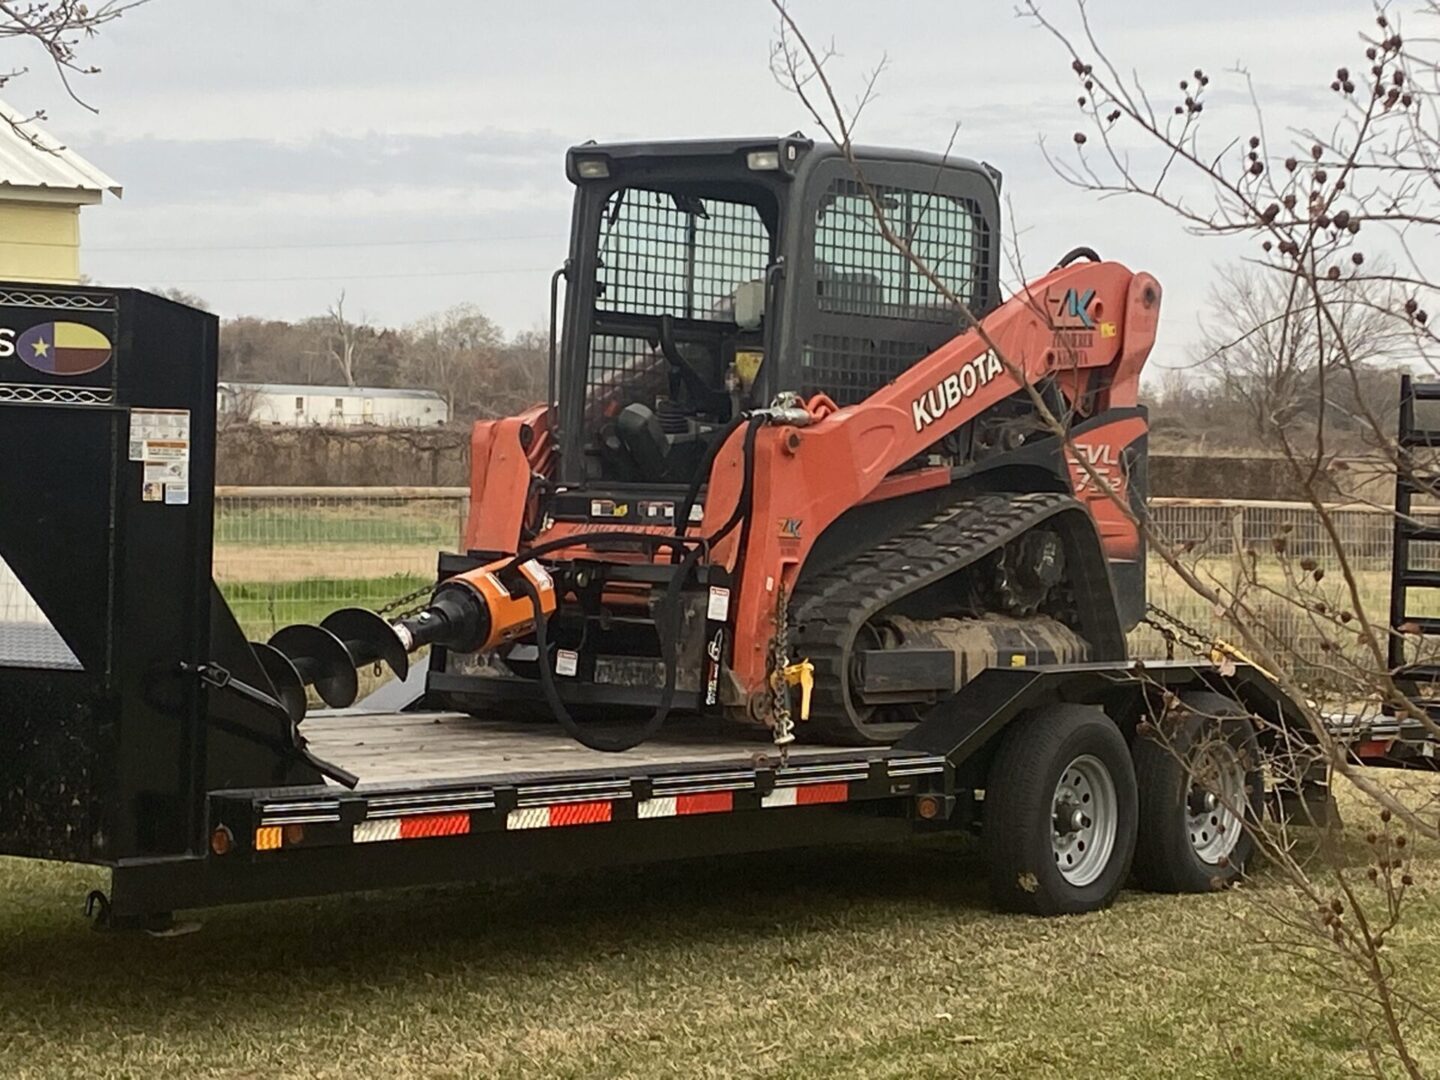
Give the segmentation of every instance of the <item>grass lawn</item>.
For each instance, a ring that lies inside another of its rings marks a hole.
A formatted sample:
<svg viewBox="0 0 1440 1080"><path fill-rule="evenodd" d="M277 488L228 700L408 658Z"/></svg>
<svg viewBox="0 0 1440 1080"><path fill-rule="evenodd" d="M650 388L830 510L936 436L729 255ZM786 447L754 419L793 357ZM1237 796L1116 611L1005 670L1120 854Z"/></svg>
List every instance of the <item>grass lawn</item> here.
<svg viewBox="0 0 1440 1080"><path fill-rule="evenodd" d="M1350 1019L1300 965L1261 943L1261 900L1281 893L1264 873L1246 888L1222 895L1174 898L1127 891L1112 911L1045 921L990 913L973 847L964 839L923 845L771 855L482 887L447 887L210 911L199 934L176 939L95 935L78 916L79 901L102 875L73 868L0 859L0 1060L4 1077L171 1077L668 1076L877 1077L1331 1077L1362 1064ZM1415 866L1421 895L1392 951L1413 986L1440 985L1440 859L1431 852ZM1417 1049L1430 1069L1440 1070L1440 1033L1416 1023Z"/></svg>
<svg viewBox="0 0 1440 1080"><path fill-rule="evenodd" d="M260 582L225 582L221 589L242 627L252 640L265 640L279 628L296 623L318 623L337 609L352 606L378 608L433 582L433 577L398 574L373 578L311 578L295 581Z"/></svg>

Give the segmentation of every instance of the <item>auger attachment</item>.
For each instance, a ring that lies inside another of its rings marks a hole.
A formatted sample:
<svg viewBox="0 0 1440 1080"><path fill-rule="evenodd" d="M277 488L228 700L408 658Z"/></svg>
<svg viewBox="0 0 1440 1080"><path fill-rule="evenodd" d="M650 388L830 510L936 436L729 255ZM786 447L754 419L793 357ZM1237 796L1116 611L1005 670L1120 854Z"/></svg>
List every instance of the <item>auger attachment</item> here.
<svg viewBox="0 0 1440 1080"><path fill-rule="evenodd" d="M350 608L333 612L319 626L299 624L282 628L265 643L251 643L291 720L298 722L306 715L307 687L311 687L329 707L342 708L353 704L359 693L358 669L383 661L402 680L409 672L409 659L406 648L393 627L380 616L366 609Z"/></svg>
<svg viewBox="0 0 1440 1080"><path fill-rule="evenodd" d="M441 583L425 610L391 623L372 611L359 608L340 609L317 625L299 624L282 628L265 643L251 643L291 721L298 722L305 716L308 686L331 708L349 707L359 694L358 669L383 661L402 680L409 673L409 653L432 643L460 653L492 648L523 635L534 628L536 606L529 593L538 597L540 613L547 618L556 607L555 587L550 575L533 559L514 566L510 558L457 575Z"/></svg>

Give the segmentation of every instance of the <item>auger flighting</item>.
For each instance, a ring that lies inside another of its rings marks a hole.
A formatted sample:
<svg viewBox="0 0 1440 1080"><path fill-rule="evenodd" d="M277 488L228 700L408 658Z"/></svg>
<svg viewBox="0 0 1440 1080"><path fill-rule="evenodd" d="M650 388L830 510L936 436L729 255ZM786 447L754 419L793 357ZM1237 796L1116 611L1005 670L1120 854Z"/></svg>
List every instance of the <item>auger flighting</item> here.
<svg viewBox="0 0 1440 1080"><path fill-rule="evenodd" d="M280 629L266 642L251 643L289 717L296 723L305 717L309 687L330 708L346 708L359 697L359 670L374 664L386 664L401 681L409 674L410 654L433 643L463 654L493 647L529 632L534 626L537 607L544 617L555 611L555 588L551 577L534 559L518 563L512 558L479 567L442 581L424 610L391 622L365 608L345 608L330 614L319 625L297 624Z"/></svg>

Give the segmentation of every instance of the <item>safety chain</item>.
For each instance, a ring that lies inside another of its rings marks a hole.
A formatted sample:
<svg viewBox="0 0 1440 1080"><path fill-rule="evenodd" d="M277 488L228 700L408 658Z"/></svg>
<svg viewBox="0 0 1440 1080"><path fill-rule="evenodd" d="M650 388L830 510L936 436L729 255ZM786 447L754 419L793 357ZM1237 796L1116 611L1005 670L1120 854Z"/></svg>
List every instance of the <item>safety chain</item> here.
<svg viewBox="0 0 1440 1080"><path fill-rule="evenodd" d="M433 592L433 587L428 585L421 587L390 602L375 610L378 615L385 616L395 612L395 618L402 618L415 614L424 609L425 603L416 604L415 601L423 599L427 601Z"/></svg>
<svg viewBox="0 0 1440 1080"><path fill-rule="evenodd" d="M1166 642L1167 660L1175 660L1175 646L1178 641L1199 656L1208 656L1215 648L1212 636L1207 636L1177 616L1151 603L1146 604L1147 615L1143 622L1160 633Z"/></svg>
<svg viewBox="0 0 1440 1080"><path fill-rule="evenodd" d="M790 707L790 692L785 673L789 666L788 645L789 630L788 621L788 597L786 588L782 583L777 590L775 628L772 645L770 685L772 695L771 714L774 743L778 749L782 766L787 765L789 745L794 741L794 724Z"/></svg>

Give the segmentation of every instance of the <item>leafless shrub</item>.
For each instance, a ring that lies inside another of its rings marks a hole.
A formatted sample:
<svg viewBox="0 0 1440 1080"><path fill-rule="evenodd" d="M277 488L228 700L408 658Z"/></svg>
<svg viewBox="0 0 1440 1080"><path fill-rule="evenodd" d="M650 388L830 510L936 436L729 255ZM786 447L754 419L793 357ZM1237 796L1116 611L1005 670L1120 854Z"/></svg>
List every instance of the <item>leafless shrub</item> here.
<svg viewBox="0 0 1440 1080"><path fill-rule="evenodd" d="M58 76L71 99L91 111L97 111L82 98L75 87L74 78L98 74L100 69L81 60L80 51L83 42L93 37L105 26L147 0L101 0L88 4L79 0L20 0L0 4L0 44L11 46L8 54L18 58L0 66L0 90L30 70L25 66L10 66L26 54L20 47L27 45L42 54ZM42 111L28 116L2 116L14 132L37 148L48 152L53 148L41 141L27 125L46 118Z"/></svg>
<svg viewBox="0 0 1440 1080"><path fill-rule="evenodd" d="M1432 498L1438 496L1415 454L1396 442L1393 411L1374 385L1388 363L1436 375L1436 340L1429 321L1437 284L1428 262L1440 217L1440 54L1435 37L1403 37L1393 14L1377 10L1356 48L1355 66L1324 75L1337 102L1331 120L1273 142L1257 102L1239 127L1210 140L1207 127L1234 121L1206 114L1212 75L1198 68L1184 71L1163 101L1122 71L1097 41L1083 0L1074 0L1075 29L1069 32L1025 0L1019 14L1050 33L1077 84L1081 123L1048 158L1059 175L1084 193L1142 199L1164 207L1196 235L1245 241L1252 254L1227 283L1229 320L1207 342L1209 354L1230 356L1257 429L1276 446L1320 525L1327 565L1283 530L1260 545L1238 535L1224 556L1202 558L1139 519L1151 551L1206 603L1211 622L1169 638L1213 658L1224 676L1247 660L1269 675L1295 703L1290 716L1254 716L1271 751L1265 764L1278 788L1298 788L1316 768L1345 777L1360 795L1360 814L1380 819L1358 880L1352 854L1333 844L1305 853L1287 820L1250 819L1247 827L1288 886L1279 895L1260 892L1280 933L1272 938L1326 972L1362 1021L1371 1068L1420 1075L1406 1032L1417 1015L1429 1015L1423 992L1399 985L1386 951L1414 879L1405 846L1440 831L1432 792L1417 798L1359 765L1333 715L1383 709L1434 738L1440 728L1411 697L1389 651L1398 633L1415 653L1410 627L1393 628L1341 540L1334 516L1341 430L1368 448L1376 467ZM974 316L893 229L851 150L856 119L873 97L883 62L863 81L855 104L847 109L826 72L835 51L814 49L781 0L772 0L780 21L771 67L829 139L842 149L869 198L881 232L972 323ZM1001 362L1030 392L1036 413L1055 436L1069 441L1064 418L1055 416L1020 368L1001 353ZM1304 625L1331 660L1320 679L1295 646L1296 625ZM1162 741L1172 703L1157 685L1158 715L1147 724ZM1087 468L1092 482L1126 508L1106 479ZM1440 0L1426 0L1420 17L1440 18ZM998 352L983 323L974 323L985 345ZM1187 757L1193 786L1207 786ZM1232 76L1254 96L1247 73Z"/></svg>

